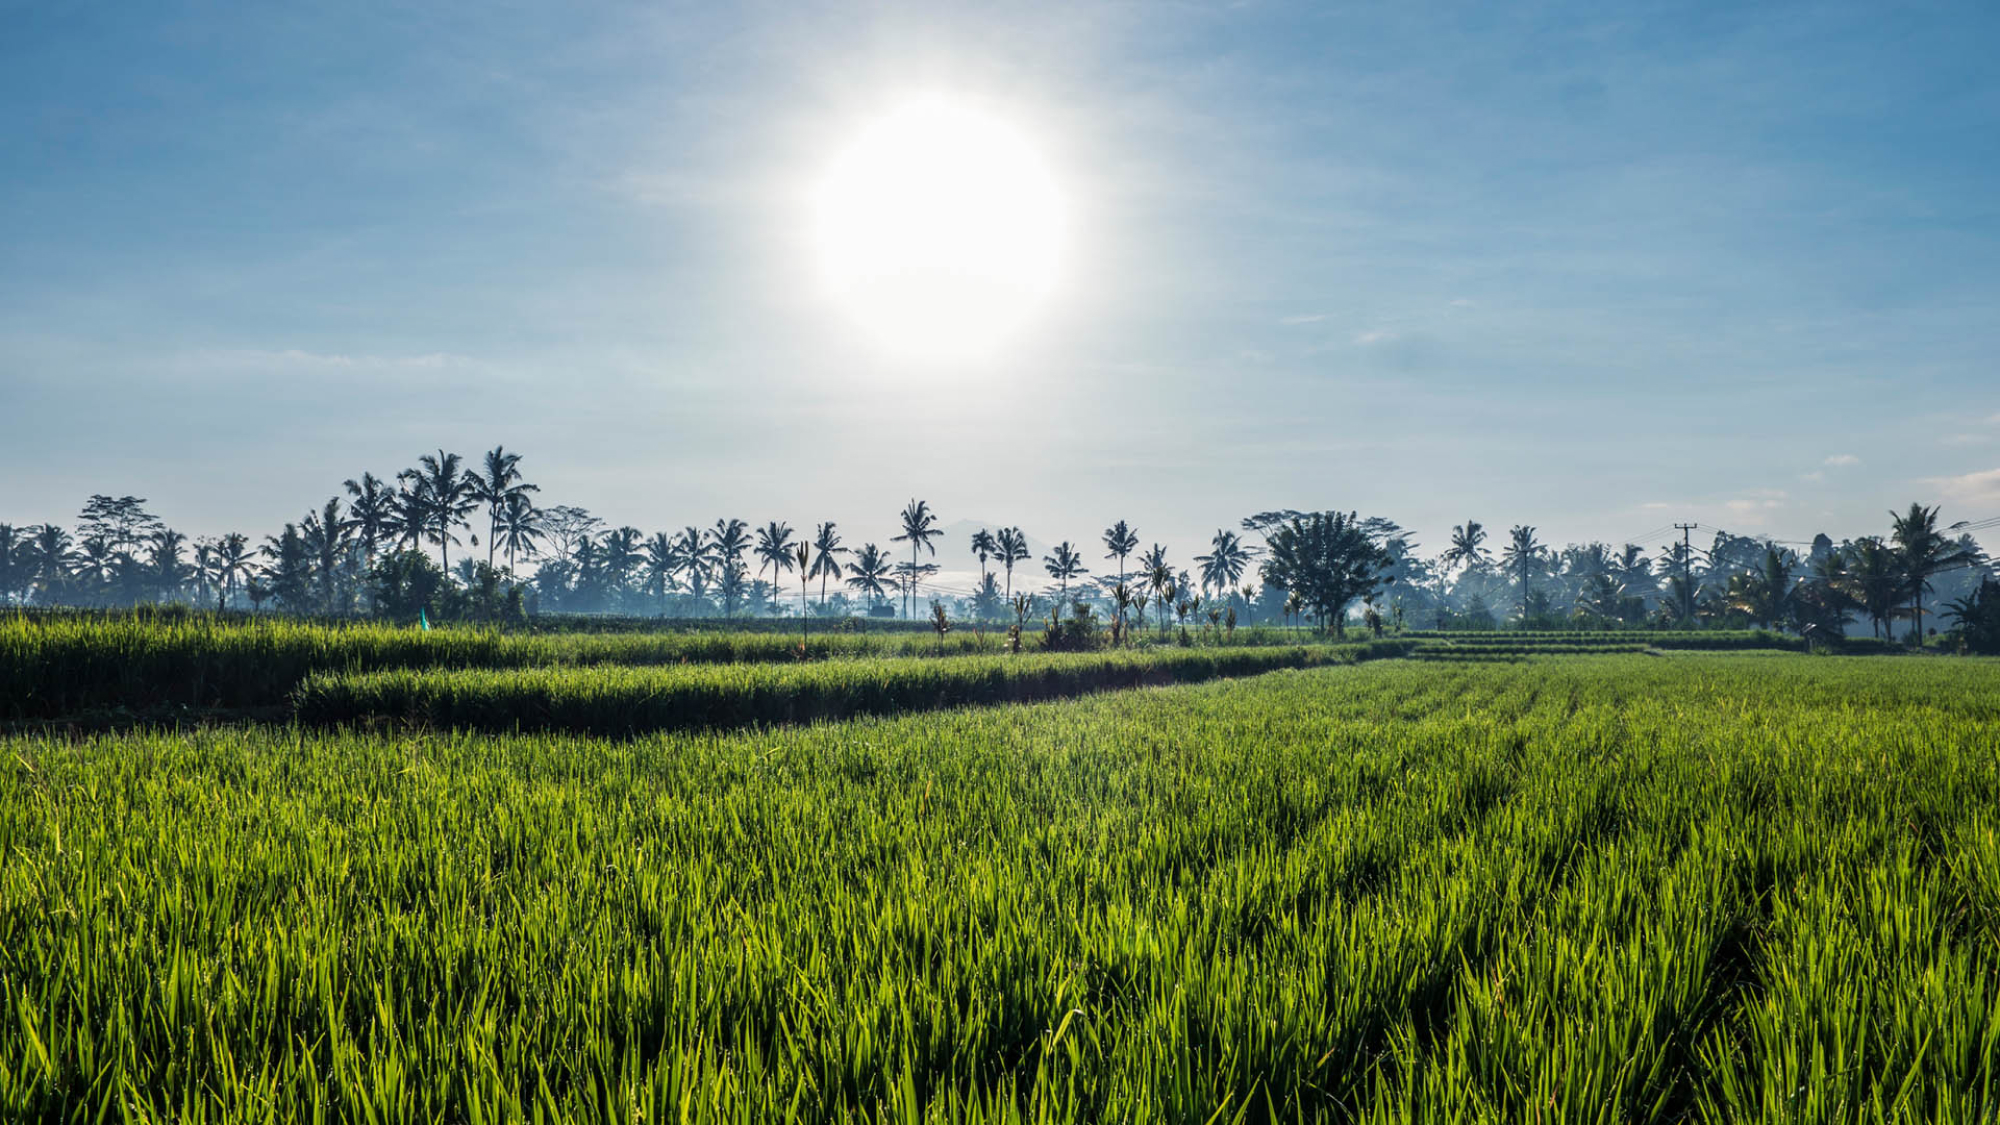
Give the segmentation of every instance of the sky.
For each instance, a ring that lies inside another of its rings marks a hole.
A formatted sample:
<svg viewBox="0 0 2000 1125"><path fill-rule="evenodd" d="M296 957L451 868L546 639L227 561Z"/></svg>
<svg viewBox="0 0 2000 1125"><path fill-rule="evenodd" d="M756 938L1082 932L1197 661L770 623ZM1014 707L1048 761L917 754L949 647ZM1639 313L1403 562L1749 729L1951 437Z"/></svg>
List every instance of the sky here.
<svg viewBox="0 0 2000 1125"><path fill-rule="evenodd" d="M921 496L947 520L1019 524L1039 541L1091 541L1121 517L1185 558L1246 514L1276 508L1355 510L1400 521L1434 552L1453 523L1534 524L1545 540L1665 543L1675 521L1793 540L1884 533L1890 508L1938 502L1947 522L2000 515L2000 148L1991 138L2000 114L2000 8L1988 3L811 4L33 4L0 6L0 522L71 522L88 493L137 494L183 531L270 533L366 470L387 478L428 450L517 449L541 496L651 531L717 519L839 521L850 543L888 539L904 501ZM815 259L811 192L855 136L914 96L957 98L1008 124L1041 158L1065 208L1062 264L1050 296L1010 337L980 356L917 360L885 351L830 299Z"/></svg>

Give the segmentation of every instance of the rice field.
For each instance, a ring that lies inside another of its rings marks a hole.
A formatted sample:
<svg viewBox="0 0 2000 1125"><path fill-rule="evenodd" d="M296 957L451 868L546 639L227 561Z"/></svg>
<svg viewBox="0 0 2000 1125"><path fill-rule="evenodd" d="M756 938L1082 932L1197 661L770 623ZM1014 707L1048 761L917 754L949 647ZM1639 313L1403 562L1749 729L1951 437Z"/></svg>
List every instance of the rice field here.
<svg viewBox="0 0 2000 1125"><path fill-rule="evenodd" d="M669 667L558 668L458 671L419 670L311 675L294 694L296 717L303 723L326 725L384 720L419 728L444 727L493 731L546 730L614 736L657 730L741 727L841 719L973 705L1031 702L1108 690L1191 682L1358 661L1365 646L1323 646L1167 649L1144 652L1043 653L913 659L869 659L787 664L710 664Z"/></svg>
<svg viewBox="0 0 2000 1125"><path fill-rule="evenodd" d="M514 633L472 628L422 630L372 622L333 624L274 617L248 619L201 614L0 614L0 721L44 719L106 711L139 712L156 719L209 710L282 709L301 682L315 673L361 673L398 669L482 669L780 663L1001 653L1005 635L992 629L956 629L942 637L910 632L697 632ZM1299 647L1298 633L1242 630L1227 648ZM1133 638L1142 649L1156 647L1151 633ZM1382 641L1387 651L1398 652L1409 642Z"/></svg>
<svg viewBox="0 0 2000 1125"><path fill-rule="evenodd" d="M1621 654L1453 664L1382 661L1026 704L777 727L623 737L263 724L0 739L0 1121L665 1121L1992 1121L2000 1110L2000 664L1966 659Z"/></svg>

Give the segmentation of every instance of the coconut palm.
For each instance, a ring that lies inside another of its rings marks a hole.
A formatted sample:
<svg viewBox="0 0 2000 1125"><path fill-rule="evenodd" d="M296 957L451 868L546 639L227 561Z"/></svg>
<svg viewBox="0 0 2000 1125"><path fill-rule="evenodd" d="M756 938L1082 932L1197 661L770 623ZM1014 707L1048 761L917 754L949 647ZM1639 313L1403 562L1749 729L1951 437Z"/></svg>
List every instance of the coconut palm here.
<svg viewBox="0 0 2000 1125"><path fill-rule="evenodd" d="M1000 554L999 544L993 532L983 528L972 533L970 540L970 548L979 562L982 588L986 585L989 561Z"/></svg>
<svg viewBox="0 0 2000 1125"><path fill-rule="evenodd" d="M760 579L768 567L772 573L772 597L771 606L772 616L776 615L776 588L784 573L790 570L795 563L793 530L785 523L773 521L757 531L754 554L759 560L758 574Z"/></svg>
<svg viewBox="0 0 2000 1125"><path fill-rule="evenodd" d="M849 586L870 596L870 606L879 604L886 592L891 569L890 561L884 552L875 544L867 543L856 553L846 581Z"/></svg>
<svg viewBox="0 0 2000 1125"><path fill-rule="evenodd" d="M830 521L817 525L812 546L814 554L809 577L818 578L822 584L820 611L824 615L826 603L826 586L829 580L838 582L843 576L843 567L837 556L853 552L841 545L841 538L834 522Z"/></svg>
<svg viewBox="0 0 2000 1125"><path fill-rule="evenodd" d="M681 564L679 551L674 537L665 532L657 532L646 540L643 560L641 564L645 588L652 594L659 608L660 616L666 616L667 597Z"/></svg>
<svg viewBox="0 0 2000 1125"><path fill-rule="evenodd" d="M319 592L317 601L321 612L336 613L342 610L336 586L341 564L354 531L353 524L342 515L339 497L329 499L322 509L309 513L299 525L299 531L313 576L318 579Z"/></svg>
<svg viewBox="0 0 2000 1125"><path fill-rule="evenodd" d="M1872 635L1890 636L1890 623L1903 590L1900 564L1894 549L1878 537L1864 537L1848 545L1849 565L1847 573L1850 594L1870 620Z"/></svg>
<svg viewBox="0 0 2000 1125"><path fill-rule="evenodd" d="M1136 530L1129 527L1126 521L1120 520L1103 532L1102 541L1108 552L1105 558L1118 560L1118 567L1116 583L1123 584L1125 577L1125 560L1138 548L1139 540Z"/></svg>
<svg viewBox="0 0 2000 1125"><path fill-rule="evenodd" d="M1165 546L1156 543L1141 559L1144 580L1159 608L1161 635L1165 636L1168 612L1177 594L1173 567L1167 562Z"/></svg>
<svg viewBox="0 0 2000 1125"><path fill-rule="evenodd" d="M702 602L711 576L715 558L712 545L699 528L687 525L676 539L679 558L689 591L694 602L698 604Z"/></svg>
<svg viewBox="0 0 2000 1125"><path fill-rule="evenodd" d="M1201 584L1204 591L1229 591L1243 574L1250 556L1236 533L1220 528L1212 539L1210 555L1196 556L1196 562L1201 566Z"/></svg>
<svg viewBox="0 0 2000 1125"><path fill-rule="evenodd" d="M77 546L71 556L68 570L70 578L82 580L87 583L102 585L109 584L113 579L120 556L110 541L102 536L88 536Z"/></svg>
<svg viewBox="0 0 2000 1125"><path fill-rule="evenodd" d="M385 522L385 535L391 538L399 550L409 550L418 547L424 538L427 521L427 512L424 493L413 480L414 470L407 470L398 476L398 490L389 497Z"/></svg>
<svg viewBox="0 0 2000 1125"><path fill-rule="evenodd" d="M1069 541L1064 541L1055 547L1050 555L1044 557L1043 561L1046 572L1053 578L1058 580L1062 596L1066 598L1069 580L1089 573L1082 563L1080 554Z"/></svg>
<svg viewBox="0 0 2000 1125"><path fill-rule="evenodd" d="M1533 572L1543 566L1546 549L1536 538L1534 526L1519 525L1510 529L1510 540L1501 557L1502 566L1516 577L1520 588L1522 613L1525 619L1528 612L1530 585Z"/></svg>
<svg viewBox="0 0 2000 1125"><path fill-rule="evenodd" d="M717 519L714 526L707 534L707 546L710 559L709 569L724 600L725 617L733 617L734 603L742 590L743 582L735 572L743 569L742 556L749 547L748 526L742 519Z"/></svg>
<svg viewBox="0 0 2000 1125"><path fill-rule="evenodd" d="M902 532L892 538L892 542L909 542L912 554L909 573L910 583L905 598L905 617L910 616L920 577L918 554L920 548L935 556L936 551L932 540L943 535L942 530L935 527L936 518L925 501L912 499L900 515Z"/></svg>
<svg viewBox="0 0 2000 1125"><path fill-rule="evenodd" d="M1032 558L1024 533L1016 525L1000 529L995 538L998 551L996 556L1003 566L1006 576L1006 598L1012 603L1011 576L1014 565Z"/></svg>
<svg viewBox="0 0 2000 1125"><path fill-rule="evenodd" d="M486 506L489 517L489 566L493 565L503 512L512 497L540 491L538 486L524 482L519 470L520 454L506 452L503 447L497 446L483 456L483 471L468 472L473 500Z"/></svg>
<svg viewBox="0 0 2000 1125"><path fill-rule="evenodd" d="M185 535L169 527L161 526L148 535L147 543L149 554L148 569L158 595L162 600L172 601L177 598L189 576L189 569L183 559L183 552L188 542Z"/></svg>
<svg viewBox="0 0 2000 1125"><path fill-rule="evenodd" d="M47 523L30 529L28 540L28 566L34 578L35 601L41 605L54 605L70 585L70 567L76 546L68 531L58 524Z"/></svg>
<svg viewBox="0 0 2000 1125"><path fill-rule="evenodd" d="M223 536L213 545L213 567L220 586L218 610L225 608L237 577L248 578L253 571L252 550L247 536L241 533L230 533Z"/></svg>
<svg viewBox="0 0 2000 1125"><path fill-rule="evenodd" d="M1469 570L1482 570L1491 564L1491 554L1483 545L1488 535L1481 524L1473 520L1467 520L1464 524L1452 529L1450 545L1440 558L1440 562L1447 568L1457 566Z"/></svg>
<svg viewBox="0 0 2000 1125"><path fill-rule="evenodd" d="M365 471L360 480L350 479L342 483L350 497L347 519L354 531L368 563L372 565L379 547L392 533L395 517L394 506L396 497L384 483Z"/></svg>
<svg viewBox="0 0 2000 1125"><path fill-rule="evenodd" d="M455 528L467 526L466 517L479 506L475 495L477 475L463 470L461 456L440 450L435 454L426 454L419 458L419 468L404 470L398 477L411 483L418 498L419 524L422 533L440 546L442 568L449 573L448 547L458 541L453 532Z"/></svg>
<svg viewBox="0 0 2000 1125"><path fill-rule="evenodd" d="M608 533L600 544L601 552L599 562L604 579L609 589L614 595L621 594L626 590L634 573L644 561L644 535L635 527L625 526Z"/></svg>
<svg viewBox="0 0 2000 1125"><path fill-rule="evenodd" d="M502 506L498 530L506 555L507 568L510 573L514 571L517 554L533 555L536 549L535 543L545 535L542 513L523 492L509 494Z"/></svg>
<svg viewBox="0 0 2000 1125"><path fill-rule="evenodd" d="M1911 597L1915 639L1921 646L1923 635L1923 594L1931 589L1930 578L1940 571L1965 565L1972 557L1962 546L1945 536L1937 527L1938 508L1912 503L1907 513L1899 516L1891 512L1893 523L1892 537L1905 584L1905 593Z"/></svg>

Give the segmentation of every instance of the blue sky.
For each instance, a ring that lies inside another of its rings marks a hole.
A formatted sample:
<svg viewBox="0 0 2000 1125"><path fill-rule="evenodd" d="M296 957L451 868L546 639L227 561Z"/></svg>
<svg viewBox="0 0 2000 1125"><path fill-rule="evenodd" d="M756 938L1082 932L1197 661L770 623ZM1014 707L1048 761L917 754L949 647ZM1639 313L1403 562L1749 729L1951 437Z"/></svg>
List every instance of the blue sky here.
<svg viewBox="0 0 2000 1125"><path fill-rule="evenodd" d="M1086 539L1117 517L1186 551L1252 510L1330 506L1400 519L1436 550L1451 522L1534 523L1550 538L1626 540L1679 520L1784 538L1875 533L1910 499L1944 503L1947 521L2000 514L2000 146L1999 9L1989 4L810 5L251 5L4 5L0 87L0 521L70 521L88 492L137 492L187 531L273 530L366 469L386 477L427 449L519 448L547 503L575 503L647 530L740 517L841 521L852 541L885 537L904 499L923 495L947 518L1019 522L1040 540ZM867 122L916 93L946 93L993 108L1042 151L1072 210L1068 266L1054 301L1001 352L975 364L914 365L883 356L841 320L815 285L805 199L820 170Z"/></svg>

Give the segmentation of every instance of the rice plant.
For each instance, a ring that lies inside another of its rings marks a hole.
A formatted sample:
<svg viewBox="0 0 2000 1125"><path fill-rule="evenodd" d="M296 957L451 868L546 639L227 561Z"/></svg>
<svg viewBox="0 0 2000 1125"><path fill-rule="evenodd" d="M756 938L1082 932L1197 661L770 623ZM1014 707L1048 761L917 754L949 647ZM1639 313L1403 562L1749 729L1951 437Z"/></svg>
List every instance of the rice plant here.
<svg viewBox="0 0 2000 1125"><path fill-rule="evenodd" d="M2000 664L1971 661L1773 656L1604 656L1456 666L1382 662L1043 703L743 731L618 739L268 726L0 740L0 1121L666 1121L1991 1121L2000 1099Z"/></svg>

